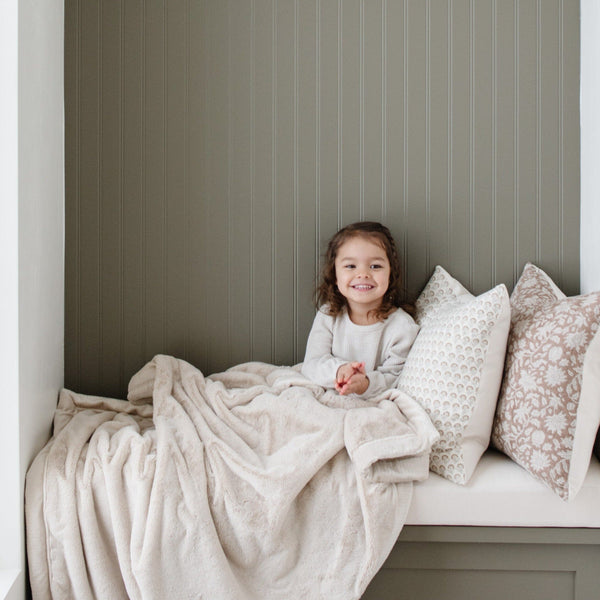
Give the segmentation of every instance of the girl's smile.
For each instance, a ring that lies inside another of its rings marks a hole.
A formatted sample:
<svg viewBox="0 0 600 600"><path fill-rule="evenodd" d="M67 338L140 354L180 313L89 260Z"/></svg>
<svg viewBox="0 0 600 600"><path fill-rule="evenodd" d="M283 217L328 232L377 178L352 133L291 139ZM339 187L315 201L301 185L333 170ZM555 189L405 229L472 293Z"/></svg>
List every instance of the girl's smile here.
<svg viewBox="0 0 600 600"><path fill-rule="evenodd" d="M351 287L360 291L370 291L375 286L364 284L359 284Z"/></svg>
<svg viewBox="0 0 600 600"><path fill-rule="evenodd" d="M340 292L347 300L349 316L356 324L364 324L372 322L367 313L379 307L388 288L390 273L390 264L385 249L375 241L363 236L354 236L342 244L338 249L335 261L336 283Z"/></svg>

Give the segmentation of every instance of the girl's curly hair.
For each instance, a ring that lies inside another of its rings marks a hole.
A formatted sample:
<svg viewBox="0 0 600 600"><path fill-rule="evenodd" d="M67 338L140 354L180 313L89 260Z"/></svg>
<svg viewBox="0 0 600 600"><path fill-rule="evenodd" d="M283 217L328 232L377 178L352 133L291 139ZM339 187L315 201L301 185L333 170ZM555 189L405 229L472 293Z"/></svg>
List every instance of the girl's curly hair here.
<svg viewBox="0 0 600 600"><path fill-rule="evenodd" d="M379 320L385 320L396 308L401 307L412 315L415 311L410 304L406 303L401 274L400 261L395 242L388 228L377 222L363 221L348 225L337 232L329 242L319 284L316 289L315 300L317 308L328 305L328 314L335 317L342 313L347 305L346 299L339 291L336 281L335 261L339 247L349 239L359 236L373 240L385 250L390 266L390 276L388 288L379 307L375 311L375 317Z"/></svg>

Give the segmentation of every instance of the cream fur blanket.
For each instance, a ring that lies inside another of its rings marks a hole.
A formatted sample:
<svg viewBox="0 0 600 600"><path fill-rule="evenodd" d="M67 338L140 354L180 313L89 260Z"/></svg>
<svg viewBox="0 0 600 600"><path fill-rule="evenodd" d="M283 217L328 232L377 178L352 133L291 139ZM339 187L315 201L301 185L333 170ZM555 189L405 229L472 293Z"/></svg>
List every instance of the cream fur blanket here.
<svg viewBox="0 0 600 600"><path fill-rule="evenodd" d="M248 363L207 378L189 363L159 354L131 379L127 401L81 395L62 390L54 422L54 435L35 460L28 473L26 495L27 540L33 598L110 599L302 600L359 598L388 555L404 523L412 494L412 482L428 477L428 453L438 435L422 408L400 391L388 391L373 403L342 396L309 383L296 368L277 367L261 363Z"/></svg>

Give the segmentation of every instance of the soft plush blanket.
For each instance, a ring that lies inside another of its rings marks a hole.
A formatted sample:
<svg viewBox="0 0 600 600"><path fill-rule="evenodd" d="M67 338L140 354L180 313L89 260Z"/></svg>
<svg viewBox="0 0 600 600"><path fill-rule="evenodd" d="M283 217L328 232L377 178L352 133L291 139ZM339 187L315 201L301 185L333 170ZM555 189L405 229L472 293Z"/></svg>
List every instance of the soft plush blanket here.
<svg viewBox="0 0 600 600"><path fill-rule="evenodd" d="M63 389L55 417L53 437L32 464L26 481L27 542L33 598L81 599L96 598L243 600L358 599L389 553L403 525L412 495L412 482L428 476L428 453L438 435L424 411L405 394L393 389L370 402L326 391L305 379L297 369L250 362L209 378L181 359L158 355L131 379L127 401L81 395Z"/></svg>

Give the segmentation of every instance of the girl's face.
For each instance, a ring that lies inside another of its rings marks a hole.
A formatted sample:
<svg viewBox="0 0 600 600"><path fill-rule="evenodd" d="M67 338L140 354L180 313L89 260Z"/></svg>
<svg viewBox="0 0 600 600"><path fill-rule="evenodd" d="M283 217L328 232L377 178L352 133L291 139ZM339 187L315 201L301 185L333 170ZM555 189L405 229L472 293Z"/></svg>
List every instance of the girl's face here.
<svg viewBox="0 0 600 600"><path fill-rule="evenodd" d="M388 288L390 275L390 264L385 249L374 240L363 236L354 236L340 245L337 252L335 261L336 283L341 294L346 298L350 316L354 313L364 314L379 307Z"/></svg>

